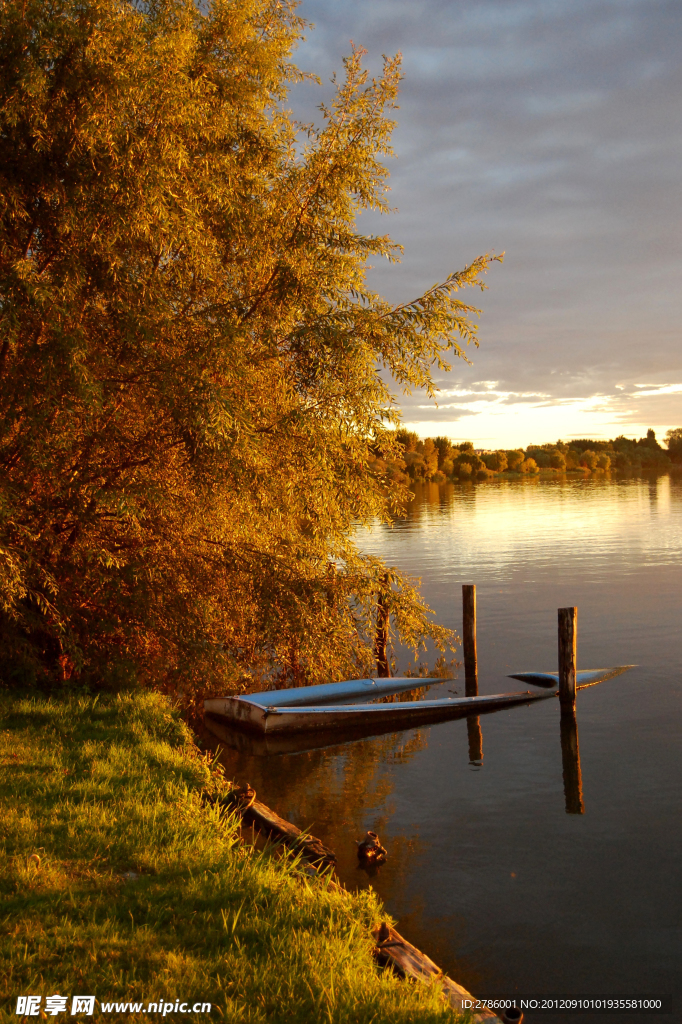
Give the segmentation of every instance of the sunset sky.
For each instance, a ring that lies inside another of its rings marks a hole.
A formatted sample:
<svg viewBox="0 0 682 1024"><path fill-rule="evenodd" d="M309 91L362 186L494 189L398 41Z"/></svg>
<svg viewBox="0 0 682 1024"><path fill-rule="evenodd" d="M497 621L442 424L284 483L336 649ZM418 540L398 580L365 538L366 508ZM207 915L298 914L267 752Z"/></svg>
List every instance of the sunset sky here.
<svg viewBox="0 0 682 1024"><path fill-rule="evenodd" d="M394 139L396 159L390 161L391 203L399 209L390 219L362 217L361 228L389 233L406 248L401 266L376 266L370 283L392 301L412 297L484 252L506 252L503 266L494 264L488 276L489 291L463 296L481 309L480 349L469 351L472 367L460 360L439 383L438 409L421 394L400 398L406 425L424 436L442 434L483 447L509 447L579 437L641 436L651 426L661 440L669 427L682 426L682 264L679 226L681 197L682 5L678 0L303 0L298 11L316 25L295 57L301 68L319 73L323 86L297 86L290 98L295 113L312 119L315 105L330 94L329 77L350 50L350 39L368 51L367 66L378 71L382 55L402 51L404 76Z"/></svg>

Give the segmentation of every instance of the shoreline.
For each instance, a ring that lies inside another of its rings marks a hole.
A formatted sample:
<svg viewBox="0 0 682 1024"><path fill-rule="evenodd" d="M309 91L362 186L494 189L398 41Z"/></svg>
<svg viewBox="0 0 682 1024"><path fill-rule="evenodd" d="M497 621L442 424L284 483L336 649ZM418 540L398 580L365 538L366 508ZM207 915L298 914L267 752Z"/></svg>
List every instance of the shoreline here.
<svg viewBox="0 0 682 1024"><path fill-rule="evenodd" d="M299 1024L323 1017L336 1024L369 1024L373 1019L434 1024L464 1020L445 1002L438 980L416 986L376 967L374 929L386 921L385 911L372 891L355 893L313 881L294 858L282 858L271 846L260 852L242 841L236 816L205 800L205 794L224 795L227 788L210 755L202 754L171 700L153 691L112 695L42 695L6 690L1 696L0 756L6 768L0 788L0 816L4 838L0 854L5 918L14 924L0 938L6 971L0 985L0 1019L15 1019L18 998L93 995L99 1006L124 1002L137 1009L126 1017L148 1021L183 1012L176 1005L211 1006L212 1011L194 1011L198 1019L266 1021Z"/></svg>
<svg viewBox="0 0 682 1024"><path fill-rule="evenodd" d="M460 477L449 477L444 480L421 479L408 482L407 487L434 485L440 486L473 483L479 484L498 481L537 480L591 480L602 481L618 479L632 479L682 475L682 464L672 464L662 469L658 468L633 470L625 469L596 470L582 469L575 469L563 471L544 468L532 473L524 473L506 470L502 472L484 471L479 475Z"/></svg>
<svg viewBox="0 0 682 1024"><path fill-rule="evenodd" d="M259 832L264 832L269 837L275 837L309 863L308 876L336 889L348 891L341 881L332 877L335 869L336 855L313 835L304 833L293 824L282 819L275 811L256 800L256 793L248 785L240 789L234 788L227 797L219 798L222 803L231 808L236 808L245 823L255 824ZM370 930L376 943L374 954L378 964L392 968L399 976L421 982L436 981L442 989L445 998L456 1011L466 1013L464 1002L474 1004L478 1001L468 990L450 978L425 954L416 948L393 927L387 919ZM479 1012L471 1012L471 1024L504 1024L496 1014L485 1007ZM241 794L246 790L247 799ZM236 793L236 801L230 798Z"/></svg>

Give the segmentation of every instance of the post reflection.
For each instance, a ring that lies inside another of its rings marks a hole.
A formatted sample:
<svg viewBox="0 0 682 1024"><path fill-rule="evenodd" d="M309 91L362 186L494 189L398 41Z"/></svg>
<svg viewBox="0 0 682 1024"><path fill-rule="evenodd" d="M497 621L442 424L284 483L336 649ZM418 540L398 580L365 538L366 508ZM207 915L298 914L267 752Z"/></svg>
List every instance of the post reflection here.
<svg viewBox="0 0 682 1024"><path fill-rule="evenodd" d="M577 721L574 707L566 706L561 709L561 719L560 723L563 775L566 814L584 814L584 808L578 738Z"/></svg>
<svg viewBox="0 0 682 1024"><path fill-rule="evenodd" d="M469 763L477 767L482 767L483 754L482 741L482 734L479 716L469 716L467 719L467 724L469 755Z"/></svg>
<svg viewBox="0 0 682 1024"><path fill-rule="evenodd" d="M480 716L467 716L467 724L469 759L470 764L477 767L482 767L483 756L482 735L480 724ZM466 697L478 696L478 683L477 666L475 665L465 674L465 693Z"/></svg>

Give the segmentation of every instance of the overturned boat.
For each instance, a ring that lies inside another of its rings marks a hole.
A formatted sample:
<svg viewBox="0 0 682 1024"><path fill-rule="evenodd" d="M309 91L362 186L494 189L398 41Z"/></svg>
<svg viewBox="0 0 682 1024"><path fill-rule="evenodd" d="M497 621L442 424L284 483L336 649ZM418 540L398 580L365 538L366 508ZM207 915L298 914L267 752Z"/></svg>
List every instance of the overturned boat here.
<svg viewBox="0 0 682 1024"><path fill-rule="evenodd" d="M530 702L554 696L554 692L536 692L528 691L469 697L456 697L388 703L368 703L383 697L436 684L444 680L407 677L358 679L356 680L276 691L268 691L236 697L210 698L204 701L207 727L211 728L211 718L220 724L234 726L261 734L286 733L371 727L380 730L384 727L407 728L424 723L444 720Z"/></svg>

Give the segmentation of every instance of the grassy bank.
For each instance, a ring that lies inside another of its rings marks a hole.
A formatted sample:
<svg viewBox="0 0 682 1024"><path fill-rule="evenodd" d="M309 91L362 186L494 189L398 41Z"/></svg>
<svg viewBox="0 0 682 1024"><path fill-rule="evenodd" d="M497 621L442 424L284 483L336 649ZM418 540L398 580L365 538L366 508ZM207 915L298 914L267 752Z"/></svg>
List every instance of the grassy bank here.
<svg viewBox="0 0 682 1024"><path fill-rule="evenodd" d="M211 1013L190 1014L193 1019L250 1022L441 1022L454 1020L435 989L410 984L375 969L368 929L382 915L374 894L351 895L308 880L272 852L258 853L241 843L234 820L201 803L201 791L219 785L208 761L194 746L190 733L164 697L147 693L106 698L22 699L4 696L0 702L0 757L3 765L0 800L2 902L0 940L0 1020L16 1020L17 996L30 995L70 997L66 1011L46 1019L69 1020L73 995L96 995L95 1016L117 1016L148 1021L164 1015L160 1012L102 1012L103 1002L212 1004ZM173 1009L167 1016L189 1019Z"/></svg>

